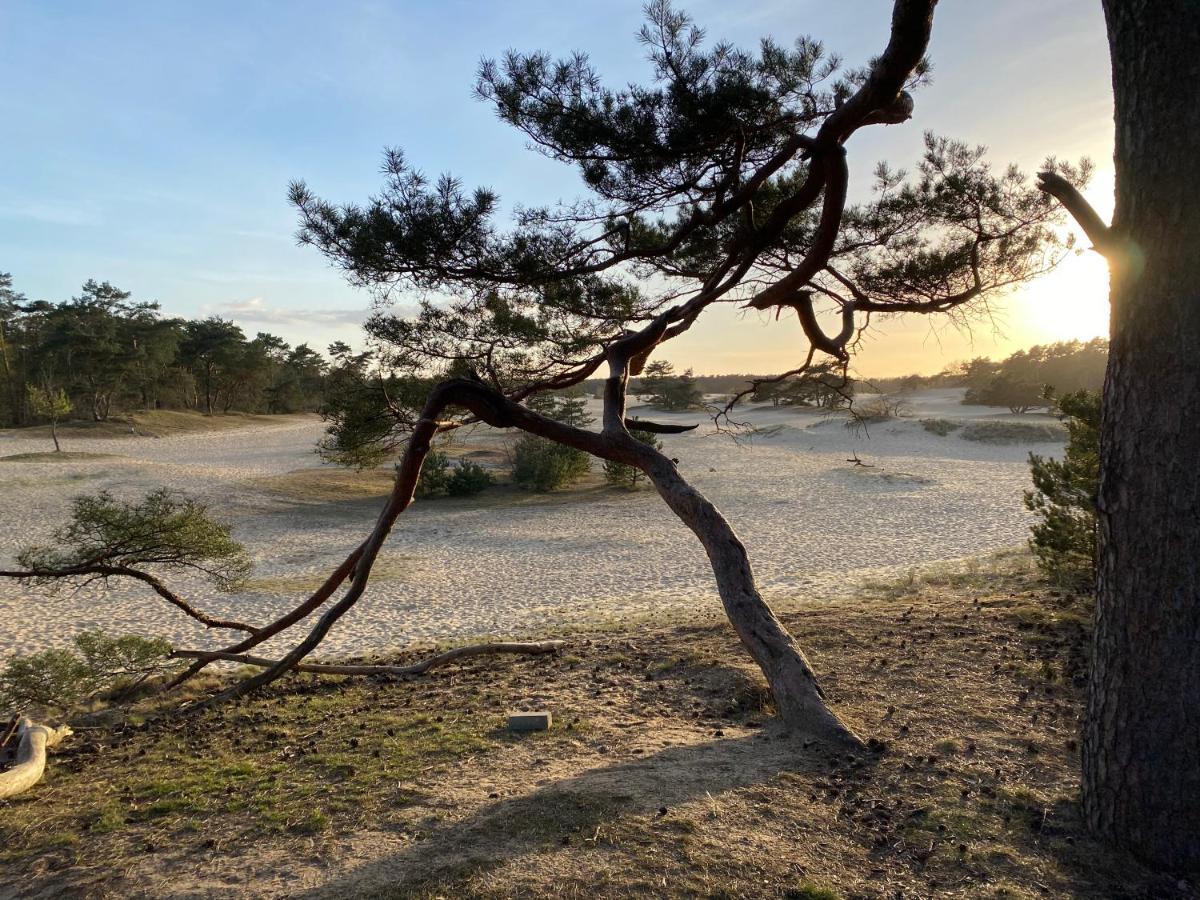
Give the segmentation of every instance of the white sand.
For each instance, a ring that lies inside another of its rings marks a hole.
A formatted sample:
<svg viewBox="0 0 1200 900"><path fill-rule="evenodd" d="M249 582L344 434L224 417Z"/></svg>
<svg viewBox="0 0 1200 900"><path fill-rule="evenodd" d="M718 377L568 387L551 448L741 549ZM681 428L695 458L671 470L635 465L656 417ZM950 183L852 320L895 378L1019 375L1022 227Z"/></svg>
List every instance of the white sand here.
<svg viewBox="0 0 1200 900"><path fill-rule="evenodd" d="M1058 453L1060 444L994 446L926 433L917 420L924 417L1048 421L1046 416L1017 417L959 404L960 390L915 394L908 417L857 433L812 412L752 406L737 416L768 432L740 445L709 430L663 439L682 472L719 505L745 542L764 593L776 601L817 601L838 596L866 578L900 573L913 567L1013 547L1026 540L1029 520L1020 498L1029 483L1027 453ZM422 502L402 516L385 552L386 572L326 639L323 655L378 650L442 638L534 632L568 622L662 611L720 608L702 549L651 490L636 493L608 492L525 503ZM316 418L282 425L155 439L68 440L66 450L118 454L119 458L65 462L1 462L0 471L0 566L9 567L18 548L45 537L65 517L71 496L104 488L131 499L160 484L199 494L251 550L257 577L319 576L332 568L369 530L381 501L296 502L247 485L251 479L314 466L313 447L323 430ZM73 633L92 627L166 637L179 646L216 646L229 636L207 632L137 584L58 595L0 580L0 658L14 651L67 645ZM176 579L177 588L209 613L264 623L296 603L304 592L211 594L198 580ZM0 455L46 451L46 443L2 434ZM658 421L697 421L697 415L653 414ZM857 468L845 462L853 451L874 468Z"/></svg>

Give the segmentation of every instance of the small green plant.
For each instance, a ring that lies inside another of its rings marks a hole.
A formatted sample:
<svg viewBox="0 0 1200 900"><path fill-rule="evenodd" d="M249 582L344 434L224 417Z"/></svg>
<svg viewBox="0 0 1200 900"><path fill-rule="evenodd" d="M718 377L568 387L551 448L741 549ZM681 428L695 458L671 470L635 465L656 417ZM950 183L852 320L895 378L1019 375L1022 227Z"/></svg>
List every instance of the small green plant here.
<svg viewBox="0 0 1200 900"><path fill-rule="evenodd" d="M30 384L27 389L27 397L29 405L35 417L48 420L50 424L51 434L55 448L55 452L61 452L57 431L58 422L71 413L73 407L69 398L64 390L45 388Z"/></svg>
<svg viewBox="0 0 1200 900"><path fill-rule="evenodd" d="M1088 592L1093 588L1096 553L1096 496L1099 478L1099 435L1101 398L1099 392L1079 391L1065 395L1057 401L1056 408L1067 424L1068 440L1062 460L1030 454L1030 464L1034 490L1025 493L1025 504L1039 519L1031 528L1030 545L1040 569L1054 581L1067 589Z"/></svg>
<svg viewBox="0 0 1200 900"><path fill-rule="evenodd" d="M464 497L476 495L495 483L492 474L478 464L468 460L464 460L459 463L448 479L446 485L446 493L452 497Z"/></svg>
<svg viewBox="0 0 1200 900"><path fill-rule="evenodd" d="M590 456L585 452L535 435L525 434L514 445L511 453L513 482L525 488L537 492L550 492L580 479L590 471L591 463ZM581 398L540 395L528 400L529 407L536 412L560 422L577 427L585 427L593 421L586 411L586 401Z"/></svg>
<svg viewBox="0 0 1200 900"><path fill-rule="evenodd" d="M632 490L636 489L640 483L647 480L645 473L633 466L610 460L605 460L603 467L605 481L611 486ZM635 428L629 432L634 438L659 451L662 446L661 442L654 433L640 430Z"/></svg>
<svg viewBox="0 0 1200 900"><path fill-rule="evenodd" d="M171 648L165 640L148 639L135 635L110 636L99 630L82 632L74 638L76 650L52 649L33 654L12 656L0 674L0 707L19 710L29 707L64 709L100 693L125 685L135 685L165 669Z"/></svg>
<svg viewBox="0 0 1200 900"><path fill-rule="evenodd" d="M444 495L447 491L450 479L449 466L449 457L443 452L436 449L431 449L424 459L415 491L415 497L421 500Z"/></svg>

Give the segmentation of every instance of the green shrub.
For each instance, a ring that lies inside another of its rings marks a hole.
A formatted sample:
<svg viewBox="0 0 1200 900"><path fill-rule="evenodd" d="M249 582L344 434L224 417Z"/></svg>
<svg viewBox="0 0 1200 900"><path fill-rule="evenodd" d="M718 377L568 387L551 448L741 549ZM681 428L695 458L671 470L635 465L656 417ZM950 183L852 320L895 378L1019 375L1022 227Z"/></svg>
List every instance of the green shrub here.
<svg viewBox="0 0 1200 900"><path fill-rule="evenodd" d="M538 492L549 492L565 486L583 477L590 471L591 459L588 453L535 435L525 434L514 445L511 453L513 482L526 489ZM530 409L544 416L577 428L586 428L593 420L586 410L586 402L583 398L549 394L533 396L527 403Z"/></svg>
<svg viewBox="0 0 1200 900"><path fill-rule="evenodd" d="M524 488L537 492L549 492L565 486L587 474L590 469L590 456L585 452L533 435L523 435L514 446L512 453L512 477L514 482Z"/></svg>
<svg viewBox="0 0 1200 900"><path fill-rule="evenodd" d="M925 431L944 437L957 430L962 427L961 423L945 419L922 419L921 424Z"/></svg>
<svg viewBox="0 0 1200 900"><path fill-rule="evenodd" d="M1099 477L1099 434L1101 399L1099 392L1079 391L1063 396L1055 405L1067 424L1068 439L1064 457L1060 460L1030 454L1030 464L1034 490L1025 493L1025 504L1039 519L1032 527L1030 545L1040 568L1051 580L1068 589L1089 592L1093 589L1096 552L1096 495Z"/></svg>
<svg viewBox="0 0 1200 900"><path fill-rule="evenodd" d="M449 457L443 452L432 448L424 459L414 494L417 499L426 499L444 495L447 491L451 476L448 470L449 466Z"/></svg>
<svg viewBox="0 0 1200 900"><path fill-rule="evenodd" d="M167 641L131 635L111 636L97 630L82 633L74 638L77 651L53 649L33 654L12 656L0 674L0 708L19 710L29 707L61 709L74 705L99 693L142 680L165 669L171 648Z"/></svg>
<svg viewBox="0 0 1200 900"><path fill-rule="evenodd" d="M645 473L635 467L610 460L606 460L603 466L605 482L612 486L632 490L637 488L640 482L647 480ZM630 434L637 440L657 450L661 449L661 442L654 433L635 429L631 429Z"/></svg>
<svg viewBox="0 0 1200 900"><path fill-rule="evenodd" d="M966 440L985 443L1002 444L1051 442L1065 440L1068 435L1066 429L1056 423L1039 423L988 421L981 421L965 426L960 436Z"/></svg>
<svg viewBox="0 0 1200 900"><path fill-rule="evenodd" d="M476 495L494 483L494 478L488 471L481 466L471 461L461 461L447 481L446 486L446 493L453 497L462 497Z"/></svg>

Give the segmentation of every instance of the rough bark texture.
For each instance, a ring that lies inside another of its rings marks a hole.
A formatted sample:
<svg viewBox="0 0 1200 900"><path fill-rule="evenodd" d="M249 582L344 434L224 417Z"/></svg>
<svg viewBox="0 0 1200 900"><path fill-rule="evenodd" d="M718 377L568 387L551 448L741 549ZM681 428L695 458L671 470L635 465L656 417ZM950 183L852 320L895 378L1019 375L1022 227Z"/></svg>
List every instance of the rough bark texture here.
<svg viewBox="0 0 1200 900"><path fill-rule="evenodd" d="M1099 518L1100 547L1094 657L1083 746L1083 801L1088 822L1101 836L1162 867L1200 869L1200 100L1200 5L1193 0L1105 0L1115 88L1117 205L1112 231L1126 249L1109 255L1112 263L1112 341L1104 402Z"/></svg>

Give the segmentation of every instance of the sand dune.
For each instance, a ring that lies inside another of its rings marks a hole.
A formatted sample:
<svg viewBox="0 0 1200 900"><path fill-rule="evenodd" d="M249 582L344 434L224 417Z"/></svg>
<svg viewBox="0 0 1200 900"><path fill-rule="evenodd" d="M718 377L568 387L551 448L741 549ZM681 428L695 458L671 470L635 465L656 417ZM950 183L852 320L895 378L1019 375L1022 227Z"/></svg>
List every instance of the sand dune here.
<svg viewBox="0 0 1200 900"><path fill-rule="evenodd" d="M918 420L928 417L1046 422L1048 417L1014 417L960 404L958 391L929 391L913 396L909 418L872 425L864 434L810 411L750 407L741 417L760 432L738 443L705 429L663 441L685 475L717 502L746 543L763 589L775 601L815 602L839 595L864 579L1022 544L1029 524L1020 496L1028 484L1027 451L1056 452L1058 445L990 445L927 433ZM592 489L528 502L511 494L481 500L420 502L401 518L366 597L328 636L324 653L381 650L418 641L534 631L578 620L719 607L706 560L698 543L650 490L632 494ZM312 451L323 427L316 419L175 437L71 441L67 449L112 456L59 463L1 462L0 564L9 564L19 547L46 537L76 494L104 489L129 498L161 484L202 496L248 547L256 562L254 589L231 595L210 594L199 582L180 581L179 589L210 612L263 622L291 605L367 533L380 502L376 499L300 499L270 489L271 477L320 465ZM56 595L4 581L0 586L0 658L15 650L66 645L75 632L91 627L164 636L180 645L211 646L221 641L134 585ZM44 442L0 434L0 456L45 450ZM467 440L493 446L499 436L481 430ZM658 420L696 421L697 415L654 414ZM856 467L845 461L855 453L872 468Z"/></svg>

